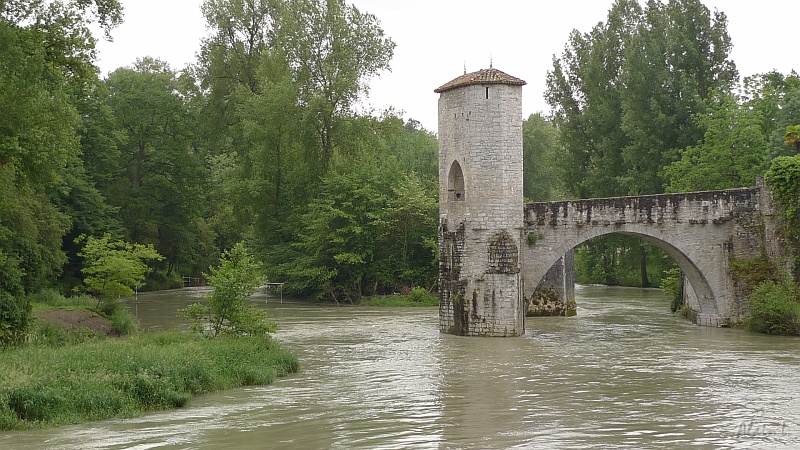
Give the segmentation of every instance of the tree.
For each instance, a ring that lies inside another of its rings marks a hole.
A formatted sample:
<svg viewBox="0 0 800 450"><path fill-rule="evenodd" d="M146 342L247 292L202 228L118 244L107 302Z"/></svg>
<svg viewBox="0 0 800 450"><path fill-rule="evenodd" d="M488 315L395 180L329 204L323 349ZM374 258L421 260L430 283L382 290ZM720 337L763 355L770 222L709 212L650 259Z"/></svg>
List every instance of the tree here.
<svg viewBox="0 0 800 450"><path fill-rule="evenodd" d="M376 213L377 232L381 238L377 243L376 256L376 282L386 286L405 284L408 289L418 286L430 287L434 283L436 273L433 269L434 257L439 246L436 240L438 211L437 192L427 188L415 172L403 175L392 187L384 209Z"/></svg>
<svg viewBox="0 0 800 450"><path fill-rule="evenodd" d="M306 156L316 163L315 173L321 178L326 172L334 151L341 122L345 120L359 97L368 92L367 81L382 70L388 70L395 46L391 39L385 37L377 19L374 15L360 12L355 6L347 5L344 0L298 0L284 3L278 33L278 45L286 55L294 77L300 84L300 102L305 108L305 121L313 131L314 153Z"/></svg>
<svg viewBox="0 0 800 450"><path fill-rule="evenodd" d="M206 0L203 7L211 34L203 43L198 65L193 70L201 84L198 135L202 136L205 149L225 183L213 186L214 199L226 199L227 203L215 202L212 226L226 235L235 229L238 240L247 235L253 250L269 259L271 267L290 261L299 255L290 244L299 240L296 226L310 201L317 196L321 182L334 161L362 144L370 131L352 111L359 98L367 94L366 81L387 67L395 45L384 36L376 18L340 1L305 0L299 1L269 0Z"/></svg>
<svg viewBox="0 0 800 450"><path fill-rule="evenodd" d="M30 306L24 295L55 281L66 259L61 247L63 237L72 222L58 207L57 194L67 194L74 186L69 177L71 169L80 169L78 130L81 124L81 117L75 105L76 99L84 96L96 80L96 68L93 64L95 41L90 31L90 24L95 20L107 33L121 21L121 8L117 0L83 0L75 2L6 0L0 3L0 108L3 112L0 116L0 341L5 344L22 342L30 316Z"/></svg>
<svg viewBox="0 0 800 450"><path fill-rule="evenodd" d="M786 131L784 137L784 141L786 145L794 146L796 154L800 154L800 125L786 126Z"/></svg>
<svg viewBox="0 0 800 450"><path fill-rule="evenodd" d="M140 243L151 243L166 257L168 275L182 263L191 262L192 249L200 244L199 219L203 211L208 175L193 145L192 124L184 98L181 94L177 75L165 62L152 58L142 58L131 67L116 69L106 81L110 93L108 100L122 138L120 146L121 166L126 169L108 190L107 195L110 203L118 208L129 240Z"/></svg>
<svg viewBox="0 0 800 450"><path fill-rule="evenodd" d="M666 186L664 167L679 159L680 149L697 144L704 134L692 117L703 112L712 93L730 93L737 76L734 65L728 58L731 45L726 29L727 19L722 12L711 13L697 0L649 1L643 9L636 0L616 0L605 22L598 23L589 33L572 32L561 58L554 57L554 69L548 72L546 98L553 109L553 120L561 132L564 154L560 157L565 169L565 183L571 194L582 198L662 193ZM596 249L616 253L593 259L636 268L642 274L641 285L648 285L646 270L649 260L662 261L653 248L626 238L615 242L623 247L611 248L611 240ZM638 259L634 265L620 259L616 254ZM602 238L589 244L591 249L607 238ZM599 267L593 272L606 272Z"/></svg>
<svg viewBox="0 0 800 450"><path fill-rule="evenodd" d="M76 240L85 243L79 255L84 259L83 280L83 290L98 297L98 307L102 301L119 297L133 295L135 289L144 285L145 277L152 269L148 266L148 261L157 261L163 258L151 245L133 244L119 240L113 240L110 234L105 234L100 238L81 236Z"/></svg>
<svg viewBox="0 0 800 450"><path fill-rule="evenodd" d="M604 197L626 194L621 181L626 170L621 151L628 145L630 138L622 129L623 108L621 94L626 47L643 12L637 0L616 1L609 12L607 22L598 24L587 34L573 29L561 58L553 57L553 70L548 72L545 97L552 108L553 122L560 129L564 152L559 158L563 164L565 178L564 182L569 194L582 198L595 196Z"/></svg>
<svg viewBox="0 0 800 450"><path fill-rule="evenodd" d="M561 131L566 153L564 160L573 168L567 172L567 183L578 196L636 195L660 193L664 191L663 168L677 159L679 150L697 143L703 134L692 120L692 114L703 113L708 98L715 92L730 93L736 78L735 66L727 57L732 45L726 30L727 18L720 12L711 13L697 0L672 0L665 4L651 0L643 10L635 0L617 0L611 8L606 22L598 24L589 34L573 32L561 58L554 58L554 68L548 75L546 98L553 109L554 119Z"/></svg>
<svg viewBox="0 0 800 450"><path fill-rule="evenodd" d="M770 161L778 156L790 154L785 145L785 137L786 127L795 125L800 122L800 77L794 70L785 76L775 70L767 73L750 76L745 78L743 84L744 94L742 100L744 106L760 113L762 120L761 124L762 132L768 143Z"/></svg>
<svg viewBox="0 0 800 450"><path fill-rule="evenodd" d="M561 171L558 165L559 137L559 130L539 112L532 115L523 122L523 152L524 170L523 189L525 198L531 201L548 201L564 197L564 191L560 179Z"/></svg>
<svg viewBox="0 0 800 450"><path fill-rule="evenodd" d="M246 302L264 281L262 266L249 254L244 242L239 242L231 249L222 254L219 266L210 268L210 273L205 275L213 289L205 304L194 303L180 313L194 321L193 330L200 333L208 332L213 338L219 335L265 335L276 330L276 324L267 322L265 312L254 308Z"/></svg>
<svg viewBox="0 0 800 450"><path fill-rule="evenodd" d="M675 192L724 189L754 185L757 176L762 176L768 168L767 142L760 125L762 120L760 113L756 110L740 105L734 96L727 94L720 94L718 98L710 100L708 110L695 116L696 125L701 129L705 130L703 138L697 145L690 146L680 152L681 158L665 168L665 179L669 181L668 191Z"/></svg>
<svg viewBox="0 0 800 450"><path fill-rule="evenodd" d="M666 185L663 175L663 168L677 159L680 150L696 144L702 137L702 130L697 125L691 116L704 112L708 99L717 92L724 94L731 92L738 76L734 64L728 58L732 45L726 29L727 19L723 12L712 13L698 0L672 0L666 3L651 0L625 51L625 60L620 89L624 113L622 127L630 140L623 151L626 172L625 178L626 194L633 195L663 193Z"/></svg>
<svg viewBox="0 0 800 450"><path fill-rule="evenodd" d="M375 170L362 160L354 167L341 171L333 171L324 178L317 195L308 206L307 212L303 216L299 240L295 245L302 256L284 266L283 273L293 284L289 288L299 289L322 299L351 301L362 296L366 287L371 287L375 276L371 269L375 261L376 241L379 235L376 222L378 212L385 207L387 190Z"/></svg>

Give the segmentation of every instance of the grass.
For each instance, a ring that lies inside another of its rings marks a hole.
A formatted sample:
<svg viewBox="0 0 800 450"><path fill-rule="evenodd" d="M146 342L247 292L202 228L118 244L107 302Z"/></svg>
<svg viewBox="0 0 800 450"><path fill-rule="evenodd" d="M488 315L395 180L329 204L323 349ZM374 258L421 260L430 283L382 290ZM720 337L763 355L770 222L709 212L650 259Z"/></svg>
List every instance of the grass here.
<svg viewBox="0 0 800 450"><path fill-rule="evenodd" d="M45 289L29 297L34 311L39 310L55 308L71 310L87 310L106 318L120 335L130 335L136 333L138 326L134 317L128 309L117 300L105 300L98 305L98 300L94 297L86 295L67 297L52 289ZM86 329L67 330L47 323L35 323L31 331L29 341L35 344L55 345L76 344L86 340L104 338L103 333L94 333Z"/></svg>
<svg viewBox="0 0 800 450"><path fill-rule="evenodd" d="M431 295L423 288L415 287L408 295L376 296L363 299L359 302L360 305L371 306L394 307L423 306L439 306L438 298Z"/></svg>
<svg viewBox="0 0 800 450"><path fill-rule="evenodd" d="M78 310L76 309L96 310L98 302L96 298L86 295L79 295L71 297L65 297L56 290L52 289L44 289L29 297L34 309L41 308L60 308Z"/></svg>
<svg viewBox="0 0 800 450"><path fill-rule="evenodd" d="M135 416L147 411L185 406L192 396L207 392L248 385L270 384L276 377L296 372L299 366L297 359L268 337L226 337L211 339L181 332L161 332L118 339L89 340L80 344L57 347L34 345L0 351L3 363L0 367L0 430L21 429L68 424L103 419Z"/></svg>

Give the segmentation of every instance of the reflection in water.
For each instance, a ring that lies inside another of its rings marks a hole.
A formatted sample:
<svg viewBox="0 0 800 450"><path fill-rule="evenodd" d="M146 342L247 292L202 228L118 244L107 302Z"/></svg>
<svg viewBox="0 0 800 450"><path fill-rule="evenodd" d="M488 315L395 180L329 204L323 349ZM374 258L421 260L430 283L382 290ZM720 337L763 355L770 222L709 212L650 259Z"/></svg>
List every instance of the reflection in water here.
<svg viewBox="0 0 800 450"><path fill-rule="evenodd" d="M301 371L270 386L244 388L206 395L193 400L188 408L154 413L136 419L107 421L47 430L0 433L0 448L37 448L74 449L97 448L403 448L678 448L700 446L719 448L796 448L800 446L799 339L755 335L738 329L701 328L670 315L659 291L588 286L577 288L579 315L571 318L538 318L527 321L528 334L519 338L467 338L438 334L437 309L335 307L272 301L265 306L282 327L276 337L301 358ZM182 326L173 311L199 299L197 289L143 294L129 303L146 328Z"/></svg>

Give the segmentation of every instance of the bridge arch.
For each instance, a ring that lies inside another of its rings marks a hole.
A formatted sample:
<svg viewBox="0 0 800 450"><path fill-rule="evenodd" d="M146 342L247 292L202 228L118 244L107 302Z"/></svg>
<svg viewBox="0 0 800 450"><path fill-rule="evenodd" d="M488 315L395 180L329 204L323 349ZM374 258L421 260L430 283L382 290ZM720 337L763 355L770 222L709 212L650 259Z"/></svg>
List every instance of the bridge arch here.
<svg viewBox="0 0 800 450"><path fill-rule="evenodd" d="M566 253L593 238L605 235L616 234L634 236L662 250L676 262L696 294L700 309L699 314L700 319L711 323L728 313L724 296L726 280L719 277L719 269L710 266L708 255L700 249L683 241L672 239L650 224L627 223L604 226L592 226L580 227L578 233L563 233L564 230L542 228L528 231L539 234L536 244L529 247L524 258L526 267L524 277L529 278L532 283L525 286L525 294L527 299L542 282L550 268L558 262Z"/></svg>

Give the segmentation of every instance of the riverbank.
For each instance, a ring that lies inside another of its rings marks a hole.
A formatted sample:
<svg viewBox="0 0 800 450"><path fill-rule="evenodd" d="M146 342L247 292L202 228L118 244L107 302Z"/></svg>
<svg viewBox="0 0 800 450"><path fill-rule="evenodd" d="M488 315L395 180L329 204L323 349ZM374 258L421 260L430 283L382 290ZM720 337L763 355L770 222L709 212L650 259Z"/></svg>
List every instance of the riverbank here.
<svg viewBox="0 0 800 450"><path fill-rule="evenodd" d="M439 306L438 298L432 295L427 290L417 287L411 290L409 294L405 295L398 294L386 296L375 296L362 299L358 302L359 305L366 306L401 307L422 307Z"/></svg>
<svg viewBox="0 0 800 450"><path fill-rule="evenodd" d="M58 347L34 345L1 351L3 363L0 367L0 430L35 428L114 418L132 417L151 411L185 406L192 397L204 393L249 385L271 384L274 379L298 371L299 365L297 358L281 348L277 342L268 337L221 337L212 339L181 332L144 333L131 337L88 341L83 343Z"/></svg>

